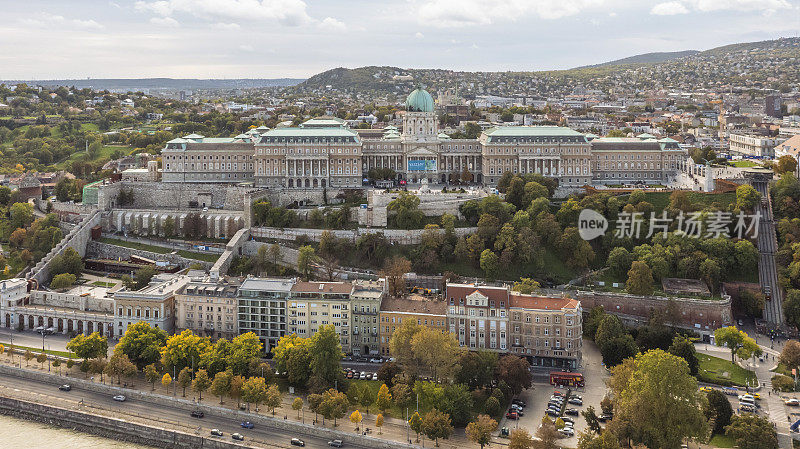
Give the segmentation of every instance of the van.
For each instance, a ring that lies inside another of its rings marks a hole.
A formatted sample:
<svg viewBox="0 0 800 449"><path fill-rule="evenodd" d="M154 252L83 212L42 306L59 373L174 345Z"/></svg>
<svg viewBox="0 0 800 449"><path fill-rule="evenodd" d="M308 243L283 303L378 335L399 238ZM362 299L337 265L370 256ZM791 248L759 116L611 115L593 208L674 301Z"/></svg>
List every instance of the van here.
<svg viewBox="0 0 800 449"><path fill-rule="evenodd" d="M739 407L740 411L752 413L756 413L756 408L754 405L745 403L740 403Z"/></svg>
<svg viewBox="0 0 800 449"><path fill-rule="evenodd" d="M753 399L749 398L744 398L739 401L740 406L744 405L748 405L751 406L755 408L755 403Z"/></svg>

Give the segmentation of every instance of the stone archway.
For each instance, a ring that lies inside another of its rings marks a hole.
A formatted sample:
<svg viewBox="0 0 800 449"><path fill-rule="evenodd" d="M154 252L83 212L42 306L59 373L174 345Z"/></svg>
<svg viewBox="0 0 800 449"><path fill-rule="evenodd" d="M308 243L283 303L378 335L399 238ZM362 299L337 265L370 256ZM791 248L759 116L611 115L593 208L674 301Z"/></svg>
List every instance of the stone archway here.
<svg viewBox="0 0 800 449"><path fill-rule="evenodd" d="M97 331L100 336L103 336L104 334L104 328L103 323L99 322L97 324Z"/></svg>
<svg viewBox="0 0 800 449"><path fill-rule="evenodd" d="M310 181L309 179L305 179L305 187L308 188L310 187Z"/></svg>
<svg viewBox="0 0 800 449"><path fill-rule="evenodd" d="M48 317L47 322L47 328L51 328L54 327L54 318L50 317Z"/></svg>
<svg viewBox="0 0 800 449"><path fill-rule="evenodd" d="M31 315L29 315L28 318L28 329L32 329L35 327L34 324L34 317Z"/></svg>
<svg viewBox="0 0 800 449"><path fill-rule="evenodd" d="M83 321L79 320L77 320L77 331L79 334L83 334L84 332L84 325Z"/></svg>
<svg viewBox="0 0 800 449"><path fill-rule="evenodd" d="M61 318L59 318L57 322L57 331L61 333L63 333L64 329L63 323L63 319Z"/></svg>
<svg viewBox="0 0 800 449"><path fill-rule="evenodd" d="M7 313L5 315L5 327L9 328L11 327L10 320L10 315L11 314Z"/></svg>
<svg viewBox="0 0 800 449"><path fill-rule="evenodd" d="M74 323L72 319L68 319L67 322L67 332L69 333L73 332L74 328Z"/></svg>
<svg viewBox="0 0 800 449"><path fill-rule="evenodd" d="M94 322L90 321L88 321L87 324L87 334L92 334L94 330Z"/></svg>
<svg viewBox="0 0 800 449"><path fill-rule="evenodd" d="M44 326L44 318L42 316L38 316L37 319L38 326Z"/></svg>
<svg viewBox="0 0 800 449"><path fill-rule="evenodd" d="M313 182L313 187L316 188L318 187L318 179L314 179Z"/></svg>
<svg viewBox="0 0 800 449"><path fill-rule="evenodd" d="M294 186L294 181L293 179L289 179L288 182L288 186L289 188L293 188Z"/></svg>

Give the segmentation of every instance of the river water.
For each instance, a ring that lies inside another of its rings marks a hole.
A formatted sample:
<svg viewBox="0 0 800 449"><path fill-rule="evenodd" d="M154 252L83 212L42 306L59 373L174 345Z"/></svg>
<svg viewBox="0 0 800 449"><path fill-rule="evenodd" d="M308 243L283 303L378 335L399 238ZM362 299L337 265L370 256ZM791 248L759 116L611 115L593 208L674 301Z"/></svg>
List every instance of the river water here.
<svg viewBox="0 0 800 449"><path fill-rule="evenodd" d="M153 449L146 446L123 442L35 422L0 415L0 429L1 441L0 446L4 448L25 449L59 448L80 449Z"/></svg>

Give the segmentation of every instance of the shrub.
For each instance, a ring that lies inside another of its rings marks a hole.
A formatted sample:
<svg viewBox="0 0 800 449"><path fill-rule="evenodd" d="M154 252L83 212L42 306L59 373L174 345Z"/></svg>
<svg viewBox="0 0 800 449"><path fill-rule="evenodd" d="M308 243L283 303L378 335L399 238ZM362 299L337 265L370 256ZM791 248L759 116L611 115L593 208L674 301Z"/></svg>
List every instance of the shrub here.
<svg viewBox="0 0 800 449"><path fill-rule="evenodd" d="M53 289L58 289L67 288L71 286L75 283L76 279L76 275L69 273L62 273L54 276L51 282L50 287Z"/></svg>
<svg viewBox="0 0 800 449"><path fill-rule="evenodd" d="M794 381L791 377L779 374L776 375L771 378L772 386L775 390L785 392L794 391Z"/></svg>

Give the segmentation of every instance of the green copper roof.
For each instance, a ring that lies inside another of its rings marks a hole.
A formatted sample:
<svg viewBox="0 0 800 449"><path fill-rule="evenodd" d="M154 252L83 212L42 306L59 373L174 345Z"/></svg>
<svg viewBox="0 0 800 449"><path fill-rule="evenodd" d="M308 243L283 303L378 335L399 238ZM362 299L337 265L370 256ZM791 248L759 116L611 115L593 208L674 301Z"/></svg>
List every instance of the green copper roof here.
<svg viewBox="0 0 800 449"><path fill-rule="evenodd" d="M334 127L314 128L285 127L283 128L273 129L261 135L262 138L277 137L296 137L300 138L307 137L347 137L358 138L358 134L352 130L345 128Z"/></svg>
<svg viewBox="0 0 800 449"><path fill-rule="evenodd" d="M406 110L412 112L434 112L434 102L432 96L424 89L420 86L418 87L408 95L406 102Z"/></svg>
<svg viewBox="0 0 800 449"><path fill-rule="evenodd" d="M655 136L651 134L647 133L643 133L636 136L636 137L640 139L648 139L655 138Z"/></svg>

